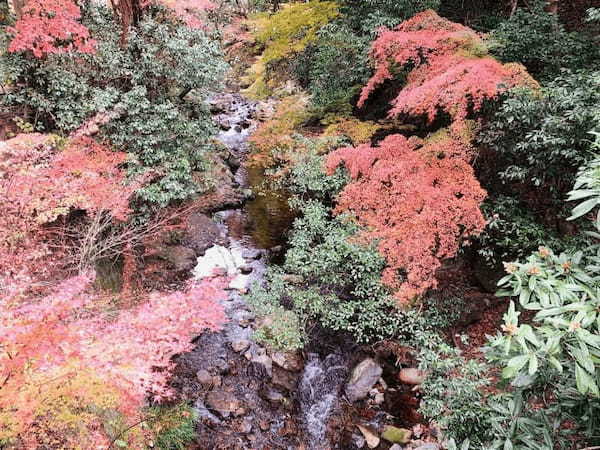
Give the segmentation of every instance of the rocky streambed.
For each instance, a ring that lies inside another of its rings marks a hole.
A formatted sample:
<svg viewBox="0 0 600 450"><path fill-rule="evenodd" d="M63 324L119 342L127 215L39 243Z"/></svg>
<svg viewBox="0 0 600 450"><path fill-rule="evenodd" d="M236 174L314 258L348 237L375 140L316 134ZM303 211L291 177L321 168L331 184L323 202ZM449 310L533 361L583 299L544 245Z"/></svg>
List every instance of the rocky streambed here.
<svg viewBox="0 0 600 450"><path fill-rule="evenodd" d="M281 255L286 231L293 219L284 196L261 187L261 174L246 168L244 164L248 154L247 138L260 120L270 113L271 105L252 103L237 94L221 94L211 99L211 107L221 131L218 138L225 147L220 185L221 207L193 217L188 222L188 253L183 267L199 279L219 270L229 276L228 296L223 305L229 320L220 333L204 333L195 341L196 347L192 352L179 356L172 383L183 399L191 403L199 416L196 441L192 448L207 450L214 449L359 449L363 448L436 450L435 438L422 431L415 415L415 387L420 380L398 380L398 370L389 358L370 349L362 349L334 337L316 340L307 353L280 353L263 347L252 340L254 328L260 319L255 317L244 300L244 295L252 283L261 282L267 263Z"/></svg>

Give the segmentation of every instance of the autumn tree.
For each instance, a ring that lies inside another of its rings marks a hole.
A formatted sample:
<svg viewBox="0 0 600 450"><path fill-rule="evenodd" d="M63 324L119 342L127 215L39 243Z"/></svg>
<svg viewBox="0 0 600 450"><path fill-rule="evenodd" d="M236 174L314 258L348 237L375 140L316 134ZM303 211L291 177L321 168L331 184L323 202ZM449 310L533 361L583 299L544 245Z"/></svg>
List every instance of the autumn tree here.
<svg viewBox="0 0 600 450"><path fill-rule="evenodd" d="M101 297L93 294L89 289L93 276L83 274L59 284L54 292L42 298L6 298L0 306L0 441L10 441L29 449L53 443L62 447L105 448L118 438L136 448L141 448L138 432L126 433L143 420L141 409L148 401L159 402L173 395L167 384L173 366L171 356L192 349L191 339L206 330L218 330L225 320L223 309L216 301L224 296L224 280L218 278L206 279L179 292L150 294L138 305L120 312L105 308ZM115 414L122 419L115 423Z"/></svg>
<svg viewBox="0 0 600 450"><path fill-rule="evenodd" d="M373 44L371 52L375 72L360 94L359 106L363 106L373 92L386 81L395 79L403 67L408 69L406 82L393 101L390 116L425 116L430 123L442 112L450 115L452 120L463 120L471 113L478 113L486 101L497 99L499 95L513 87L525 85L537 87L536 83L519 64L502 64L489 56L484 43L477 33L469 28L442 18L433 11L429 10L415 16L392 30L383 29Z"/></svg>
<svg viewBox="0 0 600 450"><path fill-rule="evenodd" d="M390 117L425 118L429 127L442 115L450 119L450 126L433 134L422 142L416 137L408 139L401 135L390 135L376 147L366 144L333 152L328 158L327 167L330 174L340 165L347 167L352 180L337 199L337 213L351 212L365 229L363 238L377 242L380 253L386 258L387 267L383 274L383 281L394 290L399 302L406 303L437 285L435 274L442 262L455 256L461 244L484 229L485 221L479 208L486 195L476 178L470 165L477 151L471 144L476 124L469 119L476 118L486 102L494 100L511 87L523 85L537 86L521 65L503 65L489 56L483 42L477 33L469 28L446 20L430 10L416 15L392 30L383 29L373 44L370 54L376 70L361 94L358 106L364 106L370 95L385 82L397 78L404 69L406 81L392 102Z"/></svg>
<svg viewBox="0 0 600 450"><path fill-rule="evenodd" d="M9 48L9 52L31 51L38 59L50 54L71 52L92 53L95 47L95 41L90 37L89 30L80 23L81 11L78 5L71 0L30 0L21 7L20 17L13 28L8 29L14 36Z"/></svg>
<svg viewBox="0 0 600 450"><path fill-rule="evenodd" d="M374 148L367 144L356 147L343 148L332 153L327 160L327 171L332 174L339 165L346 166L352 179L337 199L336 213L351 212L366 230L361 237L367 242L377 242L379 252L386 258L387 266L383 273L383 282L394 290L399 302L405 303L437 285L435 275L443 260L455 256L462 242L484 230L485 221L478 207L486 195L476 179L465 150L468 146L461 135L445 130L423 143L400 135L389 136Z"/></svg>

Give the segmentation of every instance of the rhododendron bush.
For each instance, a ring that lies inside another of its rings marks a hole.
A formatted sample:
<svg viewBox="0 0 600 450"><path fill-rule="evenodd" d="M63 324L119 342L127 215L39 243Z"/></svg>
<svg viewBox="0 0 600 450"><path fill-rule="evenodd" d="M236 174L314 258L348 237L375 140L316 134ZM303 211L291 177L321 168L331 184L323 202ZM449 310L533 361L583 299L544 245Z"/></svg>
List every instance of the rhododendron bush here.
<svg viewBox="0 0 600 450"><path fill-rule="evenodd" d="M486 100L496 99L499 95L512 87L526 85L533 87L538 86L521 65L515 64L503 65L487 55L487 49L478 34L469 28L449 21L440 17L431 9L415 16L392 30L383 29L373 44L371 54L375 69L374 74L362 91L358 106L363 106L371 94L386 81L394 79L401 68L409 68L406 83L392 103L391 116L405 115L414 116L424 115L431 123L440 112L447 113L454 120L465 119L469 113L479 112Z"/></svg>
<svg viewBox="0 0 600 450"><path fill-rule="evenodd" d="M66 433L58 439L64 444L79 444L86 448L105 443L119 436L108 436L109 429L103 428L103 415L107 409L119 412L123 422L119 433L140 421L140 411L149 396L157 402L173 395L167 385L174 355L192 349L191 339L205 330L218 330L226 318L217 300L224 296L224 280L220 278L205 279L199 284L192 284L184 291L167 294L153 293L146 300L119 313L104 313L99 298L87 292L93 277L82 275L66 281L52 294L42 298L22 300L6 298L0 305L0 395L0 440L17 438L28 447L38 445L51 437L47 434L60 429Z"/></svg>
<svg viewBox="0 0 600 450"><path fill-rule="evenodd" d="M383 273L383 282L396 291L395 297L401 302L406 302L436 286L435 273L443 260L455 256L462 241L482 231L486 223L478 207L485 197L485 191L481 188L465 155L465 146L460 137L444 131L441 137L435 136L424 143L398 135L389 136L376 147L364 144L355 148L342 148L330 154L327 163L328 172L332 174L339 165L344 165L348 170L353 181L343 190L337 200L337 213L351 212L366 230L362 235L365 240L378 242L378 250L386 258L387 266Z"/></svg>

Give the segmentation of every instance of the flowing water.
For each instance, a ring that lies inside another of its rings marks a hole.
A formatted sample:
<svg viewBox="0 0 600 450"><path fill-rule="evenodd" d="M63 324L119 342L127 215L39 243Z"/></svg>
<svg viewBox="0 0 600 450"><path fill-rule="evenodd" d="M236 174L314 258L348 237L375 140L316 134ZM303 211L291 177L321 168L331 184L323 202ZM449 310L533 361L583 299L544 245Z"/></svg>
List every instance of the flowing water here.
<svg viewBox="0 0 600 450"><path fill-rule="evenodd" d="M316 354L310 354L298 387L298 398L303 421L307 431L309 444L311 449L325 449L330 448L330 444L326 441L327 423L328 419L336 407L339 399L339 394L342 384L345 380L348 372L346 362L342 356L337 354L331 354L322 359Z"/></svg>
<svg viewBox="0 0 600 450"><path fill-rule="evenodd" d="M265 185L261 170L245 167L249 152L247 140L258 123L254 120L256 105L236 94L221 94L211 100L216 121L222 130L218 136L229 152L228 161L239 189L252 189L254 195L242 207L216 212L215 217L221 224L227 244L213 246L200 258L194 272L196 278L209 277L215 268L224 271L231 277L229 297L222 303L230 320L220 333L204 333L198 340L196 349L180 358L178 388L194 401L196 410L201 419L198 431L199 448L207 449L218 448L247 449L269 448L317 450L342 447L326 442L328 419L339 407L339 393L348 373L346 359L335 353L322 358L310 353L302 373L292 373L296 380L290 392L282 391L286 400L280 403L272 401L281 393L273 375L278 368L271 367L264 349L252 341L252 327L247 324L254 319L240 292L247 290L252 282L261 282L268 261L280 254L293 218L284 193L271 190ZM219 387L214 387L231 401L230 395L241 404L239 416L235 410L232 417L224 417L212 408L210 396L197 380L197 373L217 373ZM250 342L248 348L240 354L232 350L232 344L240 341Z"/></svg>

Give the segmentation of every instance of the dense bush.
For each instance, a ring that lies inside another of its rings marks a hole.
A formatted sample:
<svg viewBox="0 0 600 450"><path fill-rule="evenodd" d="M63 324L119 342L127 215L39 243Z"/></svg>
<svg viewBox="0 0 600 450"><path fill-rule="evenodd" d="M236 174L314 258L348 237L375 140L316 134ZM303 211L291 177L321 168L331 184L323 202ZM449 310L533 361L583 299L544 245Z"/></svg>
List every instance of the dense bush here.
<svg viewBox="0 0 600 450"><path fill-rule="evenodd" d="M422 347L418 356L420 369L426 372L427 376L420 388L423 393L419 411L427 419L435 422L444 429L445 436L459 441L466 439L478 444L489 441L491 437L490 428L490 408L484 398L484 388L490 384L490 380L485 377L490 367L473 359L469 360L460 355L460 351L441 341L438 336L432 335L430 339L438 344L436 348Z"/></svg>
<svg viewBox="0 0 600 450"><path fill-rule="evenodd" d="M435 9L440 5L440 0L342 0L340 11L344 16L344 21L355 31L359 34L374 37L380 27L384 26L388 28L392 28L405 20L422 11L429 9Z"/></svg>
<svg viewBox="0 0 600 450"><path fill-rule="evenodd" d="M561 237L555 232L541 224L530 209L513 197L501 195L485 201L482 206L487 222L486 229L477 239L477 251L489 267L499 267L503 262L524 258L545 244L560 252L577 245L583 239L579 237Z"/></svg>
<svg viewBox="0 0 600 450"><path fill-rule="evenodd" d="M591 158L589 130L593 129L595 117L600 99L600 74L596 72L578 72L565 74L553 81L538 94L527 91L514 91L490 120L480 137L480 142L495 151L500 158L499 175L502 181L508 184L520 183L537 193L536 198L537 204L557 207L563 199L566 192L571 188L573 178L578 168Z"/></svg>
<svg viewBox="0 0 600 450"><path fill-rule="evenodd" d="M558 76L561 68L568 68L572 70L587 67L591 67L599 61L600 51L597 44L591 36L576 32L567 32L559 21L558 16L545 11L543 2L538 1L531 9L520 8L508 19L499 25L491 34L491 47L492 53L504 62L519 62L525 65L530 73L540 79L551 79Z"/></svg>
<svg viewBox="0 0 600 450"><path fill-rule="evenodd" d="M217 87L225 69L218 44L203 32L172 21L163 9L152 9L140 25L132 29L125 47L121 46L117 23L111 11L89 3L83 10L83 22L96 40L96 50L94 54L76 55L71 53L50 55L40 60L25 52L7 53L1 57L2 76L14 86L4 99L4 104L19 112L39 130L57 131L65 135L74 132L90 120L97 122L102 136L120 150L130 154L129 166L132 173L152 172L156 182L140 192L142 199L164 205L172 200L185 198L199 189L192 179L192 171L203 169L213 132L209 113L200 101L188 101L185 97L191 90L197 99L203 98L209 89Z"/></svg>
<svg viewBox="0 0 600 450"><path fill-rule="evenodd" d="M306 340L306 335L310 325L317 323L330 330L350 332L360 343L392 336L410 326L403 318L402 314L395 311L389 290L383 286L380 279L386 263L373 246L363 245L356 241L358 226L343 216L333 217L331 210L326 204L345 183L345 178L340 172L329 178L325 177L322 167L323 158L314 154L309 154L293 168L286 182L287 187L296 196L292 203L299 211L300 216L294 223L282 269L271 269L264 286L255 286L248 298L259 315L267 315L270 319L257 336L275 347L291 348L300 347Z"/></svg>
<svg viewBox="0 0 600 450"><path fill-rule="evenodd" d="M295 72L300 84L311 94L313 107L317 109L321 115L325 113L351 113L350 101L359 91L370 75L368 60L369 39L356 35L347 27L338 23L325 25L319 32L317 40L295 59Z"/></svg>

